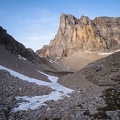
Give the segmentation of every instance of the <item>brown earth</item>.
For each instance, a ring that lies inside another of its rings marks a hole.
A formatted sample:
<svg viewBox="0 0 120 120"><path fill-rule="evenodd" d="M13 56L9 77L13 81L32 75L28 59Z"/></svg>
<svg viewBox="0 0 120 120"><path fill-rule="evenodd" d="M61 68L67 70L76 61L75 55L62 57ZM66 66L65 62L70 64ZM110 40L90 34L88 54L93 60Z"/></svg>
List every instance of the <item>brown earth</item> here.
<svg viewBox="0 0 120 120"><path fill-rule="evenodd" d="M102 58L103 58L109 55L110 54L106 55L101 55L97 53L82 52L80 50L79 52L75 52L75 53L67 57L64 57L58 60L58 63L62 63L62 67L63 65L65 69L66 68L67 71L73 71L74 72L79 70L83 68L89 64L89 63L94 62L94 61L99 59Z"/></svg>

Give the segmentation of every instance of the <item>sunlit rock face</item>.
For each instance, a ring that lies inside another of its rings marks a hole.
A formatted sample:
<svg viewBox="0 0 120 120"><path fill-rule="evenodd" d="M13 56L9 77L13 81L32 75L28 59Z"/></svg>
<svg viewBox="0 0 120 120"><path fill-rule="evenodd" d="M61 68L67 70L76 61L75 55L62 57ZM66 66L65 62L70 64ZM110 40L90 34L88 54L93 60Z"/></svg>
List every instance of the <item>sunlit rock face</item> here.
<svg viewBox="0 0 120 120"><path fill-rule="evenodd" d="M90 20L89 17L85 16L81 16L80 19L78 19L71 15L62 14L60 17L60 23L58 31L53 40L52 39L50 43L48 46L44 46L42 49L37 51L37 54L42 57L49 56L64 57L68 56L72 54L76 51L80 51L99 52L109 52L114 51L118 49L120 49L120 17L115 17L117 18L111 17L98 17L93 20Z"/></svg>

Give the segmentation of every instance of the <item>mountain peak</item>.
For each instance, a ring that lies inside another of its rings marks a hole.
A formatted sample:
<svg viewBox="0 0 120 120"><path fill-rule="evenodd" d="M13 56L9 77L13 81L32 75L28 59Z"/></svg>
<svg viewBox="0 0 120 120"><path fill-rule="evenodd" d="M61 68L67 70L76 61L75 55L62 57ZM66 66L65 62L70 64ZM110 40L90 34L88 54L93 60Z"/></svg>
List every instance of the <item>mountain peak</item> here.
<svg viewBox="0 0 120 120"><path fill-rule="evenodd" d="M69 14L61 14L60 19L60 27L61 27L65 28L67 25L74 26L76 23L77 17L76 19L73 15Z"/></svg>
<svg viewBox="0 0 120 120"><path fill-rule="evenodd" d="M87 25L87 24L91 24L91 21L88 16L81 16L80 21L81 22Z"/></svg>
<svg viewBox="0 0 120 120"><path fill-rule="evenodd" d="M48 56L52 56L63 57L68 56L72 54L77 51L81 51L98 52L109 52L114 51L118 49L120 49L120 18L108 17L98 17L93 20L90 20L88 16L81 16L80 19L75 18L73 15L67 14L61 14L60 19L60 25L57 33L51 43L45 48L46 52L42 53L42 57ZM41 54L38 55L41 56ZM40 51L39 53L41 53Z"/></svg>

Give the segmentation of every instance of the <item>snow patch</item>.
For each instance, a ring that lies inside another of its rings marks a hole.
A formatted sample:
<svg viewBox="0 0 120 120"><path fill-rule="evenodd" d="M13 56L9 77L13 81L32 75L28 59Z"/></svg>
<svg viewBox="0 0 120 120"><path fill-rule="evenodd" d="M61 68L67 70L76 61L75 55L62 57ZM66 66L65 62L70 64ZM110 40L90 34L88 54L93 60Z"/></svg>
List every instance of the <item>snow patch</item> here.
<svg viewBox="0 0 120 120"><path fill-rule="evenodd" d="M117 50L114 52L102 53L97 53L100 55L108 55L112 54L116 52L119 52L120 50L119 48L118 50Z"/></svg>
<svg viewBox="0 0 120 120"><path fill-rule="evenodd" d="M19 73L12 70L0 65L0 69L6 70L7 71L12 75L19 78L20 79L25 80L23 81L27 81L31 83L35 83L39 85L48 85L48 82L41 81L34 78L31 78L22 74Z"/></svg>
<svg viewBox="0 0 120 120"><path fill-rule="evenodd" d="M53 64L57 62L51 59L48 60L48 61Z"/></svg>
<svg viewBox="0 0 120 120"><path fill-rule="evenodd" d="M14 108L13 111L14 112L18 111L19 110L25 110L29 109L29 108L33 110L37 109L37 108L42 106L43 104L45 106L47 104L43 103L49 100L53 100L56 101L63 98L61 98L62 94L61 93L57 91L54 91L52 92L51 93L47 95L39 96L30 97L26 96L20 97L21 96L16 97L17 100L21 100L22 99L27 101L29 102L25 102L19 103L19 107L18 108Z"/></svg>
<svg viewBox="0 0 120 120"><path fill-rule="evenodd" d="M57 57L53 59L49 58L47 58L48 61L53 64L56 63L57 63L57 62L60 58L61 57Z"/></svg>
<svg viewBox="0 0 120 120"><path fill-rule="evenodd" d="M25 102L19 103L19 104L18 108L14 108L13 111L14 112L18 111L19 110L25 110L30 109L35 110L37 108L42 106L43 105L47 105L43 102L49 101L47 100L52 100L56 101L60 99L64 99L62 98L65 96L69 97L68 93L70 93L74 91L74 90L68 88L58 83L57 84L58 77L52 76L49 75L37 70L40 73L48 77L48 79L52 82L45 82L40 80L34 79L36 78L31 78L29 77L14 71L5 67L1 65L0 64L0 69L6 70L7 71L12 75L19 78L20 79L22 79L29 82L36 83L37 85L41 85L48 86L55 90L56 91L54 91L47 95L39 96L30 97L26 96L20 96L16 97L17 100L22 99L26 100L29 102Z"/></svg>
<svg viewBox="0 0 120 120"><path fill-rule="evenodd" d="M117 52L119 52L120 50L120 49L116 51Z"/></svg>
<svg viewBox="0 0 120 120"><path fill-rule="evenodd" d="M92 52L85 50L84 53L98 53L96 52Z"/></svg>
<svg viewBox="0 0 120 120"><path fill-rule="evenodd" d="M22 60L28 60L20 55L18 55L18 58Z"/></svg>
<svg viewBox="0 0 120 120"><path fill-rule="evenodd" d="M100 55L109 55L114 53L112 52L108 53L97 53Z"/></svg>
<svg viewBox="0 0 120 120"><path fill-rule="evenodd" d="M114 54L112 53L119 52L120 50L120 49L118 50L117 50L114 52L113 52L102 53L101 51L101 53L95 52L91 52L86 50L86 51L83 52L86 53L96 53L100 55L109 55Z"/></svg>
<svg viewBox="0 0 120 120"><path fill-rule="evenodd" d="M37 69L38 72L48 77L49 80L54 83L55 82L57 82L58 78L59 77L49 75L38 70Z"/></svg>

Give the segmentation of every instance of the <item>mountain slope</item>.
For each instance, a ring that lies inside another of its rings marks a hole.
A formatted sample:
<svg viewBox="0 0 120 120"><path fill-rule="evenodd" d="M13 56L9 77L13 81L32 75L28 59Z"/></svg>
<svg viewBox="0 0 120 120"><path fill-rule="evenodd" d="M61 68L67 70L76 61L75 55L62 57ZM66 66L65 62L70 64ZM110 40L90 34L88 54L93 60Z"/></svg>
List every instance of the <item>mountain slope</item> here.
<svg viewBox="0 0 120 120"><path fill-rule="evenodd" d="M120 119L120 115L119 117L120 111L120 101L119 103L120 97L120 52L117 52L109 56L98 60L89 64L84 68L73 74L70 74L60 78L59 81L59 83L63 84L68 87L74 89L79 90L81 94L83 94L82 91L85 91L84 96L78 94L77 98L76 96L76 101L83 103L81 104L85 110L86 105L89 112L86 112L86 115L91 116L92 116L97 119L102 119L107 120L105 119L111 120ZM97 106L98 113L96 113L93 115L91 115L92 111L92 109L96 107ZM103 100L103 99L105 100L105 104L102 106L103 105L99 102ZM83 102L84 99L84 103L81 102Z"/></svg>
<svg viewBox="0 0 120 120"><path fill-rule="evenodd" d="M8 34L6 30L1 27L0 28L0 48L2 49L1 51L3 53L4 55L4 52L3 52L2 51L3 50L4 51L6 49L7 50L15 56L19 58L20 59L22 59L30 61L30 62L35 64L39 66L44 70L57 70L57 69L61 70L63 69L61 65L60 66L58 62L56 65L55 61L52 65L49 59L39 57L39 56L35 54L33 50L29 48L30 49L25 48L25 46L17 41L10 35ZM5 54L6 53L7 53L6 51ZM10 54L9 56L11 56Z"/></svg>
<svg viewBox="0 0 120 120"><path fill-rule="evenodd" d="M17 56L19 55L27 59L32 62L40 62L40 58L31 50L31 52L28 48L27 50L24 45L15 40L12 36L8 34L6 30L1 27L0 28L0 44L3 46L9 51L13 54Z"/></svg>
<svg viewBox="0 0 120 120"><path fill-rule="evenodd" d="M109 56L98 60L87 65L87 66L71 75L68 75L60 79L61 82L59 83L66 82L67 82L68 86L73 86L73 84L75 84L74 86L76 86L80 83L76 83L79 82L80 81L79 77L76 77L81 75L85 77L85 79L97 85L102 86L114 86L119 85L120 81L119 76L120 78L120 52L116 52ZM78 82L75 83L75 81L76 81ZM77 80L74 79L77 78ZM74 89L76 89L75 87Z"/></svg>

